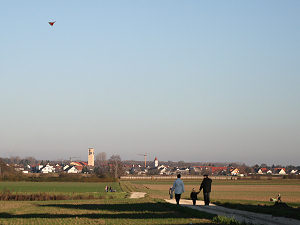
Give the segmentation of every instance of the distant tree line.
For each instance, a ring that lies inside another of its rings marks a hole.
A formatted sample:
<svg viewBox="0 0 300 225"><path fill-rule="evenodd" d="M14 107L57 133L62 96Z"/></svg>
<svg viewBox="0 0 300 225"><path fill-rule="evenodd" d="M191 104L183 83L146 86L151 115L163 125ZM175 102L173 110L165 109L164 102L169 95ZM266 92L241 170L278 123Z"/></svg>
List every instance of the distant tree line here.
<svg viewBox="0 0 300 225"><path fill-rule="evenodd" d="M33 157L20 158L19 156L11 156L13 157L6 158L2 158L2 160L3 162L11 165L16 164L25 166L28 165L34 165L42 161L37 160Z"/></svg>

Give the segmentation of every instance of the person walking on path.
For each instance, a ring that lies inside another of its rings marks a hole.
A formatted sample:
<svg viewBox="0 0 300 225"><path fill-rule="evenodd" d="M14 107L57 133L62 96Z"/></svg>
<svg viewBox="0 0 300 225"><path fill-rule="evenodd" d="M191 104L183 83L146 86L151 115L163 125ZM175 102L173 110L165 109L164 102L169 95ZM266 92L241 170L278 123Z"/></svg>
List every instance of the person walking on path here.
<svg viewBox="0 0 300 225"><path fill-rule="evenodd" d="M209 205L210 201L210 198L211 186L212 181L209 177L208 179L208 175L205 174L199 190L201 192L202 188L203 189L203 193L205 205Z"/></svg>
<svg viewBox="0 0 300 225"><path fill-rule="evenodd" d="M192 198L193 205L196 205L197 196L200 192L201 191L198 192L197 193L193 187L191 194L190 195L191 200Z"/></svg>
<svg viewBox="0 0 300 225"><path fill-rule="evenodd" d="M178 173L177 178L174 182L173 184L172 191L176 192L175 193L175 197L177 205L179 205L179 200L180 202L181 195L184 191L184 184L182 180L179 178L181 178L181 174L179 174Z"/></svg>

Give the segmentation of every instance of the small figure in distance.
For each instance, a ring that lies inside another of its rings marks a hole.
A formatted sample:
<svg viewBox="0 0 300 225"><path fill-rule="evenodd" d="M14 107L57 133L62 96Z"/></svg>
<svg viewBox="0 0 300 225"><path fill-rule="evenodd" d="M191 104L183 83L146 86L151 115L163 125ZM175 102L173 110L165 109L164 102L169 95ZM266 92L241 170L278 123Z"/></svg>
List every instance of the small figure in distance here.
<svg viewBox="0 0 300 225"><path fill-rule="evenodd" d="M169 189L169 193L170 199L173 199L173 191L171 186Z"/></svg>
<svg viewBox="0 0 300 225"><path fill-rule="evenodd" d="M111 193L112 191L112 187L110 185L109 190Z"/></svg>
<svg viewBox="0 0 300 225"><path fill-rule="evenodd" d="M281 204L282 200L281 202L281 197L280 193L278 193L277 200L278 204L280 202Z"/></svg>
<svg viewBox="0 0 300 225"><path fill-rule="evenodd" d="M196 205L197 196L200 192L201 191L197 192L196 193L195 188L193 188L191 193L190 196L191 200L192 198L193 204L194 205Z"/></svg>
<svg viewBox="0 0 300 225"><path fill-rule="evenodd" d="M202 188L203 190L203 194L205 205L209 205L210 201L210 197L211 187L212 180L210 178L209 179L207 174L205 174L200 187L199 191L201 192Z"/></svg>
<svg viewBox="0 0 300 225"><path fill-rule="evenodd" d="M276 198L270 198L270 201L277 203L281 202L280 203L282 202L281 198L281 194L279 192Z"/></svg>
<svg viewBox="0 0 300 225"><path fill-rule="evenodd" d="M108 186L106 184L105 189L105 191L108 192Z"/></svg>
<svg viewBox="0 0 300 225"><path fill-rule="evenodd" d="M179 205L179 200L180 202L181 195L184 191L184 185L183 181L179 178L181 178L181 174L178 174L177 177L178 178L174 181L172 189L172 193L174 190L175 194L175 197L177 205Z"/></svg>

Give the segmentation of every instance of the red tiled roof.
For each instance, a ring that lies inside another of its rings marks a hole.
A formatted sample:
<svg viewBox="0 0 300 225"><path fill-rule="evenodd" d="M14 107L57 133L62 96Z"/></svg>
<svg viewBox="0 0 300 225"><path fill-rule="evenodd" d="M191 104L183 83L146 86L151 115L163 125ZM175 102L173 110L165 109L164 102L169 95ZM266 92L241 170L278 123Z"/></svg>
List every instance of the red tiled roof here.
<svg viewBox="0 0 300 225"><path fill-rule="evenodd" d="M83 169L83 166L75 166L76 169L80 171Z"/></svg>
<svg viewBox="0 0 300 225"><path fill-rule="evenodd" d="M263 172L267 172L269 170L266 168L261 168L262 173Z"/></svg>
<svg viewBox="0 0 300 225"><path fill-rule="evenodd" d="M212 174L213 173L217 171L220 171L227 170L227 167L211 167Z"/></svg>
<svg viewBox="0 0 300 225"><path fill-rule="evenodd" d="M279 170L283 169L285 171L287 170L284 168L274 168L274 170Z"/></svg>
<svg viewBox="0 0 300 225"><path fill-rule="evenodd" d="M82 162L79 163L83 164L81 165L88 166L88 163L82 161Z"/></svg>

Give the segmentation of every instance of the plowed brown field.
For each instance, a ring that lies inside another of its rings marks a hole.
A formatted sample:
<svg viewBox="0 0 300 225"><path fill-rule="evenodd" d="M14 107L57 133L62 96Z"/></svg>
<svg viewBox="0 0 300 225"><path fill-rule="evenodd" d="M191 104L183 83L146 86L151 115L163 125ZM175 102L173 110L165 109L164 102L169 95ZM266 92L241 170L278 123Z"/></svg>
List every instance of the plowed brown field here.
<svg viewBox="0 0 300 225"><path fill-rule="evenodd" d="M230 199L231 200L240 200L263 201L269 201L270 197L275 197L280 192L283 201L288 202L300 202L300 185L212 185L212 191L211 196L212 200ZM168 197L168 191L172 183L170 185L164 184L145 184L144 187L149 188L151 193L156 196L160 195L165 198ZM199 185L193 185L185 184L185 192L183 195L184 198L188 198L192 188L199 189ZM201 194L198 196L201 197Z"/></svg>

